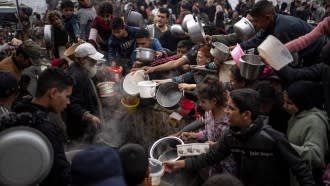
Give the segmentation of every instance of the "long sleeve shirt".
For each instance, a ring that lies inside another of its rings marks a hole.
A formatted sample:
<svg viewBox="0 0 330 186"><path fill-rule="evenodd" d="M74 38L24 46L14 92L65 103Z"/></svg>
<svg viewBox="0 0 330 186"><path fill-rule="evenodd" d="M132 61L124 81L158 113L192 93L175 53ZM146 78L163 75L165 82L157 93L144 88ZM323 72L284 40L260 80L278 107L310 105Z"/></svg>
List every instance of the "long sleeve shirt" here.
<svg viewBox="0 0 330 186"><path fill-rule="evenodd" d="M300 52L298 51L302 50L310 45L315 41L321 37L321 36L326 35L330 36L330 17L326 17L323 21L318 24L312 31L304 35L285 44L285 45L291 53Z"/></svg>

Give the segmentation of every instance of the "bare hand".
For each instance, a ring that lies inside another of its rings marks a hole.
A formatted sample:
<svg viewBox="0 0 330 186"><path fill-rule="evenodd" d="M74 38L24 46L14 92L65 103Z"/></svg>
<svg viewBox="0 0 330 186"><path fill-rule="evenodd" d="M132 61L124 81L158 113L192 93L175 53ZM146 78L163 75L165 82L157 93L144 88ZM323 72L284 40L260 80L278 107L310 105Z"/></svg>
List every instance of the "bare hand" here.
<svg viewBox="0 0 330 186"><path fill-rule="evenodd" d="M172 82L172 80L170 79L166 79L162 80L152 80L158 84L163 84L168 82Z"/></svg>
<svg viewBox="0 0 330 186"><path fill-rule="evenodd" d="M178 86L181 91L192 90L196 87L196 84L190 84L184 83L180 83Z"/></svg>
<svg viewBox="0 0 330 186"><path fill-rule="evenodd" d="M163 53L159 51L154 52L156 53L155 57L156 55L156 58L160 58L163 57Z"/></svg>
<svg viewBox="0 0 330 186"><path fill-rule="evenodd" d="M185 141L187 141L191 139L196 139L196 134L193 132L184 132L178 137Z"/></svg>
<svg viewBox="0 0 330 186"><path fill-rule="evenodd" d="M101 122L99 118L95 116L93 116L90 121L95 129L97 129L101 128Z"/></svg>
<svg viewBox="0 0 330 186"><path fill-rule="evenodd" d="M149 73L153 73L155 71L154 67L146 66L142 67L143 71L144 69L147 74Z"/></svg>
<svg viewBox="0 0 330 186"><path fill-rule="evenodd" d="M185 164L185 161L183 160L180 160L176 161L167 161L163 162L163 166L165 167L165 173L171 173L181 168L184 168Z"/></svg>
<svg viewBox="0 0 330 186"><path fill-rule="evenodd" d="M20 45L21 43L22 45L22 41L18 39L14 38L8 43L11 45L15 46L16 47Z"/></svg>
<svg viewBox="0 0 330 186"><path fill-rule="evenodd" d="M204 38L207 42L211 42L212 40L212 36L208 35L205 35Z"/></svg>

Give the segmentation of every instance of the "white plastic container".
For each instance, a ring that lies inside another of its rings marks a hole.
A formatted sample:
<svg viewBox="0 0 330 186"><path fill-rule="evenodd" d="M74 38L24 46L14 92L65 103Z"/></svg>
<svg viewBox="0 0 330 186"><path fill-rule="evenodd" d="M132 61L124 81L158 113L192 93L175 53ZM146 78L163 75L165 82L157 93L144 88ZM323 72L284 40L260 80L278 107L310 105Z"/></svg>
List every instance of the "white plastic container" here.
<svg viewBox="0 0 330 186"><path fill-rule="evenodd" d="M150 172L149 176L151 177L152 182L152 186L156 186L160 185L161 181L161 177L163 176L165 168L164 170L164 168L162 164L163 163L158 160L151 158L149 158L149 164Z"/></svg>
<svg viewBox="0 0 330 186"><path fill-rule="evenodd" d="M137 84L139 88L139 93L141 98L153 98L155 96L156 90L156 82L152 81L141 81L137 83Z"/></svg>
<svg viewBox="0 0 330 186"><path fill-rule="evenodd" d="M291 54L288 50L277 38L272 35L270 35L257 47L260 56L265 59L267 63L269 63L270 66L276 70L279 70L285 66L293 61L293 58Z"/></svg>

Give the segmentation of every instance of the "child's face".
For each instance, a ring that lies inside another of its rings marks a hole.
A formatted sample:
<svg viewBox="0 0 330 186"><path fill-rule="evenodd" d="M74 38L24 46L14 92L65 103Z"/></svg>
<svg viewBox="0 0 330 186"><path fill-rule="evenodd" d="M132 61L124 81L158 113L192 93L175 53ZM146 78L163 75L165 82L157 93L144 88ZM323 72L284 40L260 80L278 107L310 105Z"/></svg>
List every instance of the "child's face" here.
<svg viewBox="0 0 330 186"><path fill-rule="evenodd" d="M179 48L177 48L177 55L180 55L180 57L186 53L187 53L188 49L183 47Z"/></svg>
<svg viewBox="0 0 330 186"><path fill-rule="evenodd" d="M50 20L51 25L53 25L53 26L58 28L62 30L63 28L64 30L64 27L62 23L62 20L59 18L61 17L55 16Z"/></svg>
<svg viewBox="0 0 330 186"><path fill-rule="evenodd" d="M110 24L111 23L112 15L112 14L107 13L105 14L104 14L101 16L103 21L106 23L104 24Z"/></svg>
<svg viewBox="0 0 330 186"><path fill-rule="evenodd" d="M283 99L284 97L284 102L283 106L286 111L290 114L294 114L298 112L300 110L297 107L292 101L289 97L287 93L287 92L282 93L284 94Z"/></svg>
<svg viewBox="0 0 330 186"><path fill-rule="evenodd" d="M210 62L210 59L205 56L202 52L198 51L196 61L198 66L199 65L204 65Z"/></svg>
<svg viewBox="0 0 330 186"><path fill-rule="evenodd" d="M63 12L63 16L66 18L71 18L73 14L74 10L74 9L70 7L66 7L61 11Z"/></svg>
<svg viewBox="0 0 330 186"><path fill-rule="evenodd" d="M239 109L238 109L230 97L228 100L227 107L225 111L228 117L230 126L239 127L241 126L243 122L243 118L242 114Z"/></svg>
<svg viewBox="0 0 330 186"><path fill-rule="evenodd" d="M214 99L200 99L200 105L202 108L202 109L207 111L209 110L213 110L215 108L216 104L216 100Z"/></svg>

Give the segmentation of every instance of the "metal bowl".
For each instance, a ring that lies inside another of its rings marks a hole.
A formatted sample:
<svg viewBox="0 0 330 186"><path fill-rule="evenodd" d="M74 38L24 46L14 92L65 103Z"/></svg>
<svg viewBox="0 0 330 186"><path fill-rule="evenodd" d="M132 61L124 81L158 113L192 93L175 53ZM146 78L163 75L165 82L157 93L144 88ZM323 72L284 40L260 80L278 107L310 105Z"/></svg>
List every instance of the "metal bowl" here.
<svg viewBox="0 0 330 186"><path fill-rule="evenodd" d="M165 137L158 140L153 144L150 150L150 157L154 159L156 159L162 162L167 161L174 161L179 159L180 157L177 153L177 149L176 145L183 145L184 143L180 138L169 136L170 137Z"/></svg>
<svg viewBox="0 0 330 186"><path fill-rule="evenodd" d="M136 55L136 60L138 60L142 62L150 62L154 61L155 57L155 51L151 49L147 48L137 48L135 49Z"/></svg>
<svg viewBox="0 0 330 186"><path fill-rule="evenodd" d="M204 41L205 33L203 27L199 21L194 19L193 20L189 20L187 23L187 27L189 35L193 43L198 44L203 41Z"/></svg>
<svg viewBox="0 0 330 186"><path fill-rule="evenodd" d="M245 78L250 80L254 80L258 78L262 73L264 69L265 65L262 61L260 56L251 54L249 54L241 56L240 61L240 72L241 76Z"/></svg>
<svg viewBox="0 0 330 186"><path fill-rule="evenodd" d="M253 36L254 36L256 32L254 27L253 25L247 18L243 17L241 20L234 24L233 28L235 33L243 40L247 40Z"/></svg>
<svg viewBox="0 0 330 186"><path fill-rule="evenodd" d="M171 34L175 37L180 38L185 37L185 32L180 24L173 24L170 29Z"/></svg>
<svg viewBox="0 0 330 186"><path fill-rule="evenodd" d="M228 58L229 54L229 47L222 43L218 42L214 42L210 45L212 45L212 47L210 51L211 55L217 59L221 61L225 61Z"/></svg>
<svg viewBox="0 0 330 186"><path fill-rule="evenodd" d="M189 20L194 20L194 16L191 14L187 14L184 18L181 24L182 28L184 31L188 31L187 24Z"/></svg>
<svg viewBox="0 0 330 186"><path fill-rule="evenodd" d="M169 82L159 85L159 86L156 93L156 99L159 105L160 105L166 108L173 108L179 105L180 102L183 96L183 91L182 93L178 87L178 84L174 82Z"/></svg>
<svg viewBox="0 0 330 186"><path fill-rule="evenodd" d="M52 167L54 158L52 146L48 139L44 134L37 130L29 127L14 127L5 130L0 133L0 185L36 185L40 183L48 174Z"/></svg>

